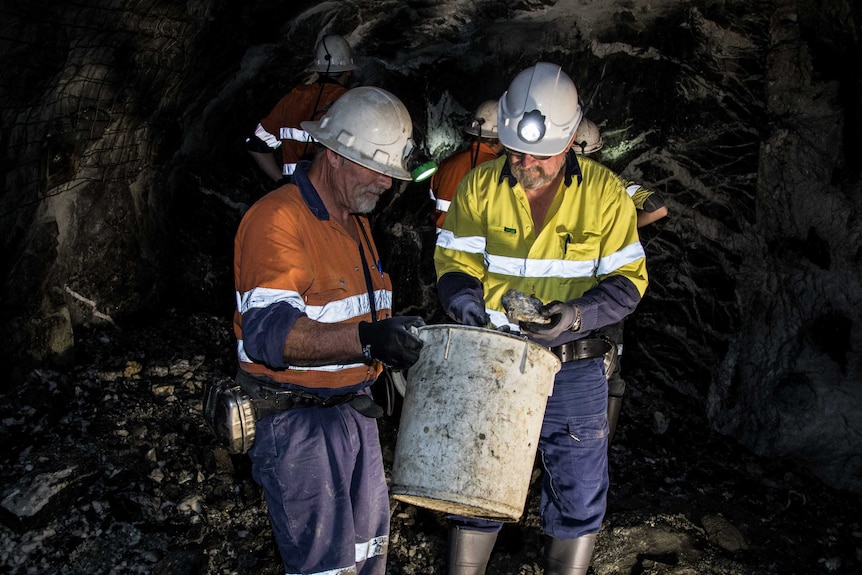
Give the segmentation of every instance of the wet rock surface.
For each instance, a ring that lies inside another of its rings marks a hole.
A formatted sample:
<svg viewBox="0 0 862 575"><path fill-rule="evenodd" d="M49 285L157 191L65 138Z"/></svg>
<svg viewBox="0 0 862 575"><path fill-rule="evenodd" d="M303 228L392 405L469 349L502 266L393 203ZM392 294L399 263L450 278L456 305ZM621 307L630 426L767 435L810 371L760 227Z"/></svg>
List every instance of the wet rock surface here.
<svg viewBox="0 0 862 575"><path fill-rule="evenodd" d="M35 370L0 398L0 432L5 442L0 468L0 572L11 574L277 574L281 571L260 488L252 480L246 456L231 456L217 444L201 415L202 386L206 381L230 376L234 369L230 321L218 316L173 313L145 325L90 328L79 333L75 366L66 372ZM592 563L593 574L687 574L758 575L787 574L856 574L862 570L862 506L857 496L831 489L789 462L758 457L710 430L696 403L649 380L633 367L620 424L610 456L611 482L609 508ZM389 574L445 574L446 521L440 513L393 501ZM487 573L524 575L541 574L542 539L537 512L537 468L522 520L504 526ZM391 471L399 415L397 411L380 422L387 472Z"/></svg>

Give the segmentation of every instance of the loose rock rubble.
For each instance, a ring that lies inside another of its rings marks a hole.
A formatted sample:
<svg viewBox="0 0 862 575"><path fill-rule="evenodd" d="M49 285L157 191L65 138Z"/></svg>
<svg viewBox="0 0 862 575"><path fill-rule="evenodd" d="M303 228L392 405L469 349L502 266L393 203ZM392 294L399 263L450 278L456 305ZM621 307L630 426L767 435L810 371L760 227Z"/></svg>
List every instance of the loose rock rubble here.
<svg viewBox="0 0 862 575"><path fill-rule="evenodd" d="M37 369L0 396L0 430L5 443L0 474L0 572L11 574L281 574L261 492L252 479L247 457L230 455L217 444L201 416L202 385L210 379L227 377L235 370L230 322L222 317L173 313L146 326L97 327L78 334L77 367L65 373ZM862 533L859 497L831 490L786 462L760 459L710 431L694 406L659 385L630 376L623 416L611 454L611 502L591 568L595 575L630 574L770 575L775 574L854 574L862 571ZM393 501L388 573L410 575L445 573L446 520L441 514ZM487 573L503 575L540 575L542 543L537 512L539 469L535 470L524 517L516 524L505 525ZM399 411L380 422L387 472L391 471Z"/></svg>

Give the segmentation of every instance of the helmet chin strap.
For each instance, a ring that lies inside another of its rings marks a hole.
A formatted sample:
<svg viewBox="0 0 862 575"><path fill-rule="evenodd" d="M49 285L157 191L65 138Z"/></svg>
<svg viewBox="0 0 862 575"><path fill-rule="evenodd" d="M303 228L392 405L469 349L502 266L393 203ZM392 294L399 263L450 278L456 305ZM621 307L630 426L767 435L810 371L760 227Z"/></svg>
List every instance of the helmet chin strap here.
<svg viewBox="0 0 862 575"><path fill-rule="evenodd" d="M327 63L326 71L324 73L325 75L329 75L332 64L332 56L326 44L326 38L325 35L321 42L325 52L325 56L324 57Z"/></svg>
<svg viewBox="0 0 862 575"><path fill-rule="evenodd" d="M317 115L323 111L319 106L324 88L324 82L319 79L319 89L315 103L312 109L311 115L307 120L315 120ZM325 52L325 56L324 57L327 63L326 71L322 73L324 78L329 76L333 58L326 44L326 37L321 39L321 44ZM303 150L303 156L307 156L311 142L312 141L306 141Z"/></svg>
<svg viewBox="0 0 862 575"><path fill-rule="evenodd" d="M477 164L479 152L479 147L481 142L482 136L482 126L485 122L484 118L477 117L473 119L476 123L477 127L476 146L471 161L471 167L475 168Z"/></svg>

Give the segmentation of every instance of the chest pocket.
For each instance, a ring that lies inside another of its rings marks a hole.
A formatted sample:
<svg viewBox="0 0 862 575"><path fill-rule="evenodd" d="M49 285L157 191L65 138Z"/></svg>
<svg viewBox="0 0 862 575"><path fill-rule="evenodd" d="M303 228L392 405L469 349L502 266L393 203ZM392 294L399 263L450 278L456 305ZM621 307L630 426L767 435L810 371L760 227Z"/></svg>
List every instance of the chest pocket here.
<svg viewBox="0 0 862 575"><path fill-rule="evenodd" d="M601 240L600 233L589 230L579 230L577 231L562 231L558 232L558 242L560 246L560 255L563 260L568 261L593 262L596 267L600 256Z"/></svg>
<svg viewBox="0 0 862 575"><path fill-rule="evenodd" d="M343 320L342 313L336 312L343 300L347 297L348 287L346 278L334 275L326 275L316 278L311 287L304 295L307 307L306 311L310 319L327 323L337 322Z"/></svg>
<svg viewBox="0 0 862 575"><path fill-rule="evenodd" d="M489 225L486 243L486 250L489 254L510 257L523 257L521 242L518 229L497 225Z"/></svg>

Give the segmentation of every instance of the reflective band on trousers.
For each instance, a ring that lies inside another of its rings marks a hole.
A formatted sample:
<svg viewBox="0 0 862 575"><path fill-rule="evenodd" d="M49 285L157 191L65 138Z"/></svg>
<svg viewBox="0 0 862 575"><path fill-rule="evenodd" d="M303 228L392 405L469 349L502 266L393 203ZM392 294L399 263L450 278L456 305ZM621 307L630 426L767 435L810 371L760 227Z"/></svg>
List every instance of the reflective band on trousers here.
<svg viewBox="0 0 862 575"><path fill-rule="evenodd" d="M389 540L388 536L378 536L364 543L356 544L356 562L359 563L373 557L387 554Z"/></svg>
<svg viewBox="0 0 862 575"><path fill-rule="evenodd" d="M388 536L381 536L364 543L360 543L356 544L356 552L355 559L356 563L361 562L373 557L385 555L388 549ZM355 575L357 571L355 565L352 566L317 572L311 575ZM303 575L299 573L287 573L284 575Z"/></svg>

